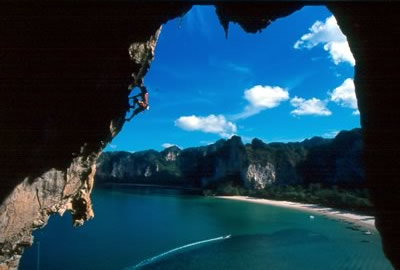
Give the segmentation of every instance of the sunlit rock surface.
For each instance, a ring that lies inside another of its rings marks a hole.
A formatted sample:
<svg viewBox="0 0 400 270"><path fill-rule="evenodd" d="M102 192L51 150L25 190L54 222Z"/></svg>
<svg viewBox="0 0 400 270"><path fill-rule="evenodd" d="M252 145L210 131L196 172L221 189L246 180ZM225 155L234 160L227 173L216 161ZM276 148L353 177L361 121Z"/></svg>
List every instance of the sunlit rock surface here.
<svg viewBox="0 0 400 270"><path fill-rule="evenodd" d="M263 189L268 185L270 185L274 183L276 178L275 168L274 167L271 163L267 163L264 167L259 164L251 164L248 166L247 173L247 179L251 184L254 189Z"/></svg>
<svg viewBox="0 0 400 270"><path fill-rule="evenodd" d="M1 149L0 153L1 229L0 268L5 269L16 269L23 247L31 243L30 236L31 228L42 224L54 207L46 203L60 205L60 209L69 208L69 202L76 213L76 221L90 217L89 195L94 161L101 150L119 131L123 124L123 118L128 107L127 87L132 81L131 72L146 71L146 67L131 60L128 51L131 44L147 43L161 25L168 20L183 15L193 3L184 2L148 4L129 1L61 1L53 2L29 1L21 2L17 0L3 2L0 12L2 20L0 27L0 73ZM355 68L355 84L362 124L365 147L366 178L376 209L376 224L382 235L385 253L396 267L400 269L400 230L400 200L396 190L400 190L400 147L398 140L400 133L396 119L400 119L398 67L400 56L400 35L396 34L399 24L400 7L391 2L361 3L326 2L327 6L334 14L349 43L357 64ZM248 32L260 31L276 19L288 15L302 7L303 3L236 3L218 2L216 11L224 28L228 29L230 22L238 23ZM60 194L59 186L68 185L66 196ZM15 222L15 229L9 229L8 222ZM84 163L72 165L78 157ZM37 199L37 195L46 194L46 199Z"/></svg>
<svg viewBox="0 0 400 270"><path fill-rule="evenodd" d="M122 128L128 104L128 85L135 82L130 74L135 73L137 79L143 78L152 61L160 24L149 25L149 29L132 31L128 25L137 25L142 17L130 18L122 6L109 10L107 5L96 7L90 12L81 13L81 9L65 5L44 7L31 3L22 8L16 4L4 5L0 15L5 22L0 28L3 38L0 43L0 60L2 67L0 73L1 105L3 116L0 124L3 128L0 160L1 194L0 217L0 269L17 269L20 256L24 248L32 244L32 230L46 225L50 214L62 214L66 211L71 211L74 225L80 225L94 216L90 196L93 187L96 161L102 150ZM119 17L119 21L114 21L115 16Z"/></svg>
<svg viewBox="0 0 400 270"><path fill-rule="evenodd" d="M362 142L361 129L355 129L351 131L342 131L333 139L325 139L318 137L294 143L265 143L258 139L254 139L251 144L243 144L240 137L235 136L227 140L220 140L213 144L207 146L188 148L182 150L174 146L159 152L151 150L132 153L124 152L109 152L103 153L99 160L96 178L96 184L123 183L173 185L202 188L214 187L222 183L229 182L249 189L262 189L269 185L278 185L318 183L329 185L338 185L354 187L362 187L366 182L361 160Z"/></svg>

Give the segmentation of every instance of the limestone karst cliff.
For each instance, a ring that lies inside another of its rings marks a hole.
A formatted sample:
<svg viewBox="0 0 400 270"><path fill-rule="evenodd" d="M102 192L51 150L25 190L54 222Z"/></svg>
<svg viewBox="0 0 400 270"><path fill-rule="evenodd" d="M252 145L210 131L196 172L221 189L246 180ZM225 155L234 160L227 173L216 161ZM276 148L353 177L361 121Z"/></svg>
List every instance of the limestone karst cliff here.
<svg viewBox="0 0 400 270"><path fill-rule="evenodd" d="M160 23L150 24L148 29L136 30L132 37L129 25L142 20L148 15L138 16L125 12L121 6L112 11L107 9L107 5L97 7L90 12L80 13L80 9L71 8L69 15L65 15L68 3L43 8L40 4L29 4L22 6L5 4L0 11L0 16L7 22L0 27L0 33L4 37L0 43L1 53L0 87L2 98L1 110L5 117L0 120L1 131L0 174L0 269L17 269L23 249L33 243L32 231L46 225L50 215L71 211L74 225L80 225L94 216L90 196L96 167L95 163L103 148L121 130L128 105L128 85L133 82L132 73L139 79L144 77L153 59ZM164 15L168 18L170 10L166 9ZM112 20L118 13L120 21ZM113 32L117 27L120 31L117 35ZM125 23L125 29L117 26ZM101 106L103 111L96 110Z"/></svg>
<svg viewBox="0 0 400 270"><path fill-rule="evenodd" d="M2 1L0 12L0 89L1 93L0 106L1 115L0 188L1 193L0 220L0 269L16 269L19 257L24 247L29 246L32 228L40 226L42 217L54 212L52 206L57 205L59 209L67 207L65 203L73 201L71 210L77 212L77 220L90 214L90 189L93 164L101 150L122 127L122 121L128 105L127 86L132 82L131 73L137 73L142 67L130 59L128 49L132 43L146 43L162 24L170 19L183 15L195 2L184 1L151 3L119 0L109 1L84 0L80 1L15 1ZM354 84L355 83L365 148L364 155L366 179L376 210L376 225L382 236L384 251L395 267L400 268L400 199L396 191L400 189L399 128L400 108L397 104L400 96L400 81L398 77L398 63L400 59L400 35L395 34L399 26L400 6L393 1L366 2L326 1L326 5L335 16L341 29L347 37L352 52L356 60ZM239 23L248 33L262 30L276 19L288 15L302 7L304 3L283 2L216 2L216 11L223 26L227 28L230 22ZM59 180L66 182L66 188L60 189ZM321 4L311 1L306 4ZM69 196L60 195L60 190Z"/></svg>
<svg viewBox="0 0 400 270"><path fill-rule="evenodd" d="M133 153L123 152L105 152L99 159L95 178L98 185L109 183L129 183L174 185L205 188L218 185L222 182L232 182L243 187L253 189L262 189L269 185L288 185L317 183L355 187L360 187L365 185L364 169L362 165L362 137L360 128L349 131L342 131L333 139L325 139L318 137L294 143L271 143L267 144L255 138L250 144L243 145L240 137L235 136L228 140L221 140L207 146L188 148L182 150L175 146L170 147L160 152L150 150Z"/></svg>

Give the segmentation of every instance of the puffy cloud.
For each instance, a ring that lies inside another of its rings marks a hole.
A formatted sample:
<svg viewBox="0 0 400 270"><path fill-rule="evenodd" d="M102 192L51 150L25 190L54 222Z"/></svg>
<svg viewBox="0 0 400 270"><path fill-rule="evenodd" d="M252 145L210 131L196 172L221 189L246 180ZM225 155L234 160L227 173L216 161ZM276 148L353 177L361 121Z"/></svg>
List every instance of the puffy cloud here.
<svg viewBox="0 0 400 270"><path fill-rule="evenodd" d="M248 100L251 106L265 109L277 107L281 102L289 99L289 95L288 91L276 86L264 86L258 85L246 90L244 95L246 100Z"/></svg>
<svg viewBox="0 0 400 270"><path fill-rule="evenodd" d="M181 149L181 147L175 144L167 143L166 143L162 144L163 149L164 148L168 148L174 146L175 146Z"/></svg>
<svg viewBox="0 0 400 270"><path fill-rule="evenodd" d="M344 42L331 42L324 45L324 49L329 52L335 64L337 65L341 62L347 62L351 64L353 67L355 64L355 60L352 53L351 54L350 48L347 42L348 41Z"/></svg>
<svg viewBox="0 0 400 270"><path fill-rule="evenodd" d="M303 35L294 45L294 49L311 49L320 44L324 44L323 45L324 50L329 52L332 59L336 65L342 62L347 62L354 66L355 64L355 60L351 52L345 35L341 31L334 16L332 16L327 18L325 22L317 21L313 24L309 30L309 33Z"/></svg>
<svg viewBox="0 0 400 270"><path fill-rule="evenodd" d="M328 93L330 96L331 101L332 101L340 105L340 106L350 108L356 110L352 113L355 115L359 114L357 103L357 101L355 91L355 87L353 79L349 78L348 77L340 86L336 88L330 93Z"/></svg>
<svg viewBox="0 0 400 270"><path fill-rule="evenodd" d="M226 118L222 115L215 115L211 114L211 115L204 117L192 115L193 116L183 116L179 118L175 121L175 125L185 130L190 131L200 131L208 133L212 133L217 134L224 138L231 137L238 130L235 124L231 122L226 120Z"/></svg>
<svg viewBox="0 0 400 270"><path fill-rule="evenodd" d="M263 110L273 108L279 106L281 102L285 101L289 99L289 95L288 91L280 87L276 86L265 86L257 85L249 89L245 90L244 97L250 104L245 107L244 111L232 117L234 119L239 119L246 118L253 115L257 114Z"/></svg>
<svg viewBox="0 0 400 270"><path fill-rule="evenodd" d="M291 105L295 107L296 109L292 111L291 110L291 114L296 115L311 115L328 116L332 114L326 107L326 102L322 101L321 100L316 98L312 98L307 100L303 98L300 98L296 96L290 100Z"/></svg>

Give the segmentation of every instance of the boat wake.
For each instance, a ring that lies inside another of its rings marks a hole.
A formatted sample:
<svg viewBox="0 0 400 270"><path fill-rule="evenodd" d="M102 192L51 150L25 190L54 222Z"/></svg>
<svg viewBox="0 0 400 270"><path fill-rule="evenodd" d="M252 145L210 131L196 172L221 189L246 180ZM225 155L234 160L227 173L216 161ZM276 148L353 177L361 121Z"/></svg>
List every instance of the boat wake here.
<svg viewBox="0 0 400 270"><path fill-rule="evenodd" d="M182 247L175 248L148 259L144 260L138 264L137 265L125 268L122 270L130 270L139 269L139 268L152 263L159 260L164 257L181 250L191 247L216 241L219 241L227 239L231 237L231 235L225 235L227 236L223 236L206 240L204 240L196 242L181 246Z"/></svg>

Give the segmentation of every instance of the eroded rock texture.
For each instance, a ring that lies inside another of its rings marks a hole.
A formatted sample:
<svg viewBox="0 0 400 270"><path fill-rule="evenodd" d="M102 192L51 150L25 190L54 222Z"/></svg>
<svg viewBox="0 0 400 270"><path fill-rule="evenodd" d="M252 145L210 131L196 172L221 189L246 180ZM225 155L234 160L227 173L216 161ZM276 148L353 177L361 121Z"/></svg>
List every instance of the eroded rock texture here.
<svg viewBox="0 0 400 270"><path fill-rule="evenodd" d="M51 4L27 3L23 5L15 3L2 5L0 17L3 22L0 27L0 47L1 135L0 177L1 193L0 220L0 269L16 269L23 248L32 244L32 230L45 225L50 214L71 211L74 225L80 225L94 216L90 198L95 170L95 163L103 148L122 128L128 104L128 85L135 82L130 74L135 73L138 82L145 76L153 56L160 25L170 17L179 15L184 10L166 3L153 11L146 5L106 4L83 4L63 3Z"/></svg>
<svg viewBox="0 0 400 270"><path fill-rule="evenodd" d="M123 152L105 152L98 160L95 179L97 185L106 185L115 183L171 185L203 189L214 188L229 183L249 189L262 189L270 185L293 185L319 183L327 186L338 185L336 186L360 188L365 186L365 177L361 159L362 145L361 129L355 129L351 131L342 131L333 139L325 139L317 136L300 142L290 143L271 143L267 144L258 139L254 139L250 144L243 144L240 137L234 136L228 140L221 140L207 146L194 147L181 150L175 146L167 148L160 152L153 150L142 151L133 153Z"/></svg>
<svg viewBox="0 0 400 270"><path fill-rule="evenodd" d="M49 213L66 209L72 210L76 221L84 220L92 216L89 197L92 184L93 165L102 148L120 130L128 104L127 86L132 82L131 73L147 69L129 58L128 49L132 43L147 43L163 23L184 13L192 5L183 2L150 4L120 1L43 1L5 1L0 8L0 114L0 139L1 237L0 269L16 269L23 246L31 244L30 230L45 223ZM400 243L399 239L400 215L398 191L400 187L399 175L400 151L398 121L400 115L397 67L400 57L400 37L397 33L400 7L389 3L327 3L328 7L335 15L340 26L347 37L357 62L355 81L362 121L366 152L366 174L377 209L377 225L383 237L385 252L396 267L400 269ZM298 10L304 4L292 3L217 3L217 12L225 29L231 21L239 23L246 31L255 32L264 28L273 20Z"/></svg>

